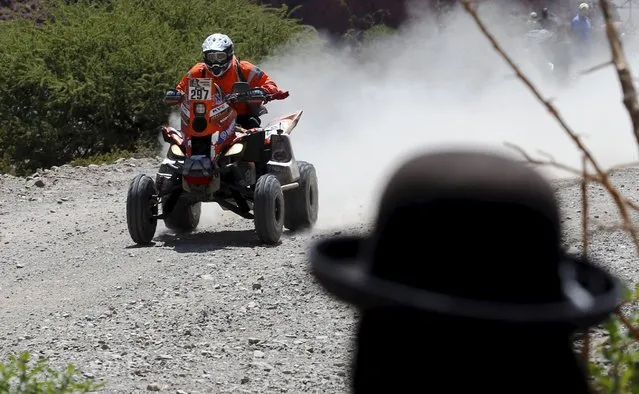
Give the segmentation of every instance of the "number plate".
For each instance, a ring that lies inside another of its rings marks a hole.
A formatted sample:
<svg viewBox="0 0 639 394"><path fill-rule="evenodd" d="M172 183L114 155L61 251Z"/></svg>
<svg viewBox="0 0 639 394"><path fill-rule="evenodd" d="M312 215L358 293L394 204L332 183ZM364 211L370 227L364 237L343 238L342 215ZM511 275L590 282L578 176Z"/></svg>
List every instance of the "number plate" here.
<svg viewBox="0 0 639 394"><path fill-rule="evenodd" d="M212 83L211 79L203 78L192 78L189 82L189 100L210 100L212 97Z"/></svg>

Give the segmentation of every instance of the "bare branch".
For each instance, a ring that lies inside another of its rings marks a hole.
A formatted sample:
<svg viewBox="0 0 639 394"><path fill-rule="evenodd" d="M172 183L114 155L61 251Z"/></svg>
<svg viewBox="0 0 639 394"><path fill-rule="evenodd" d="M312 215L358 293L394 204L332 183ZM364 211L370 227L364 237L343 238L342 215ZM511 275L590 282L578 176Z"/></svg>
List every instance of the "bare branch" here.
<svg viewBox="0 0 639 394"><path fill-rule="evenodd" d="M581 183L582 205L582 253L585 260L588 256L589 240L588 228L589 223L588 186L588 172L587 170L588 162L587 158L584 154L582 161L582 177ZM590 330L586 329L584 336L581 355L584 366L588 366L590 355Z"/></svg>
<svg viewBox="0 0 639 394"><path fill-rule="evenodd" d="M472 18L482 33L491 43L493 47L498 53L508 64L518 77L528 88L533 94L546 108L557 121L565 132L583 154L594 170L599 177L599 181L608 191L617 206L624 223L627 228L632 229L632 225L627 201L611 183L606 172L601 167L592 154L579 137L566 122L552 103L544 98L540 92L525 74L521 70L504 50L493 35L488 30L476 11L468 0L460 0L465 10ZM639 236L637 232L630 230L630 234L638 254L639 252ZM637 106L637 119L639 125L639 106Z"/></svg>
<svg viewBox="0 0 639 394"><path fill-rule="evenodd" d="M621 310L621 308L616 309L616 314L625 327L626 327L635 339L635 340L639 341L639 329L633 325Z"/></svg>
<svg viewBox="0 0 639 394"><path fill-rule="evenodd" d="M615 27L611 16L609 0L601 0L599 3L605 21L606 29L606 33L612 54L612 61L616 69L619 80L623 93L623 102L626 107L632 122L635 139L639 145L639 104L636 90L634 84L634 78L630 70L628 62L622 47L621 41Z"/></svg>
<svg viewBox="0 0 639 394"><path fill-rule="evenodd" d="M582 171L577 169L558 162L551 158L546 160L535 159L528 153L522 148L517 145L510 143L506 142L504 145L519 152L524 158L527 163L540 166L544 166L551 167L564 171L577 175L583 175ZM601 183L600 179L596 175L590 174L586 174L588 180L592 182Z"/></svg>
<svg viewBox="0 0 639 394"><path fill-rule="evenodd" d="M587 69L580 72L580 74L584 75L589 74L604 68L610 65L614 65L612 61L609 61L604 63Z"/></svg>
<svg viewBox="0 0 639 394"><path fill-rule="evenodd" d="M625 204L633 210L637 212L639 212L639 204L631 201L627 198L624 198L624 200Z"/></svg>
<svg viewBox="0 0 639 394"><path fill-rule="evenodd" d="M589 225L588 184L588 174L587 170L588 162L586 157L584 155L582 163L582 178L581 183L582 205L582 251L584 259L588 258L587 257L589 245L588 230Z"/></svg>

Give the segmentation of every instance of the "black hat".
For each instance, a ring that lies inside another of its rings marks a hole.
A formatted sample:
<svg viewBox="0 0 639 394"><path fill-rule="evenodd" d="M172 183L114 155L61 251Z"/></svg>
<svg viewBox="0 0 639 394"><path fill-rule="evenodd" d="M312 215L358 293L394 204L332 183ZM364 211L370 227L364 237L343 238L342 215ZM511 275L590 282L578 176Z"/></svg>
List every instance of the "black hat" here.
<svg viewBox="0 0 639 394"><path fill-rule="evenodd" d="M523 164L495 154L460 150L427 154L406 161L392 177L382 197L374 230L367 236L343 236L321 240L312 246L310 257L313 274L326 289L338 297L363 309L380 306L403 306L429 313L494 321L548 325L565 324L575 328L594 325L606 319L618 304L622 293L621 283L607 272L582 258L568 255L561 247L558 205L551 185L536 172Z"/></svg>

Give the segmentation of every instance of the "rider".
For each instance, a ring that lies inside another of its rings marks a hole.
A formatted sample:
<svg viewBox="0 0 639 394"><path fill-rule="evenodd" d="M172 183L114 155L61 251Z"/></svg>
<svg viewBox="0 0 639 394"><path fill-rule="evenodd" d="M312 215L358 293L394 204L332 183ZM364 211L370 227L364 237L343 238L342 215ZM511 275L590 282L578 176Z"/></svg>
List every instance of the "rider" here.
<svg viewBox="0 0 639 394"><path fill-rule="evenodd" d="M277 85L266 73L248 61L240 60L234 55L234 46L232 40L225 34L215 33L207 37L202 45L203 61L194 65L183 77L176 87L183 95L190 77L210 78L220 87L224 94L229 94L235 82L248 82L251 88L260 90L265 94L274 94L279 92ZM258 128L261 124L258 109L246 103L232 103L231 106L238 112L237 124L246 129ZM164 102L170 105L177 104L182 100L181 96L173 96L168 92Z"/></svg>

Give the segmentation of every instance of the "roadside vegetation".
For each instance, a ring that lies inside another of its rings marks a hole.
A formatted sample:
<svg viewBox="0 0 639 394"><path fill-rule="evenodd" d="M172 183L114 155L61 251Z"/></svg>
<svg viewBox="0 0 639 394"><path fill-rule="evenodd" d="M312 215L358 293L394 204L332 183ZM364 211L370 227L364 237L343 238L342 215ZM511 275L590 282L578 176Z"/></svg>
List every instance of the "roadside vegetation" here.
<svg viewBox="0 0 639 394"><path fill-rule="evenodd" d="M200 60L200 44L210 32L223 31L233 37L238 55L243 59L257 62L273 48L294 38L303 28L299 21L288 18L288 8L273 9L257 5L249 0L80 0L74 1L50 0L42 4L42 13L48 16L44 22L36 23L33 19L19 18L0 22L3 32L0 37L0 86L4 87L0 100L0 139L4 142L0 154L0 173L27 175L38 169L76 161L83 162L92 157L107 157L115 152L133 155L139 147L155 148L158 142L156 128L167 119L169 109L161 101L167 87L174 86L191 65Z"/></svg>
<svg viewBox="0 0 639 394"><path fill-rule="evenodd" d="M17 355L9 355L7 363L0 364L0 392L7 394L64 394L92 392L105 386L105 382L96 382L92 379L86 377L70 363L63 369L52 368L46 359L33 360L32 356L26 351Z"/></svg>

